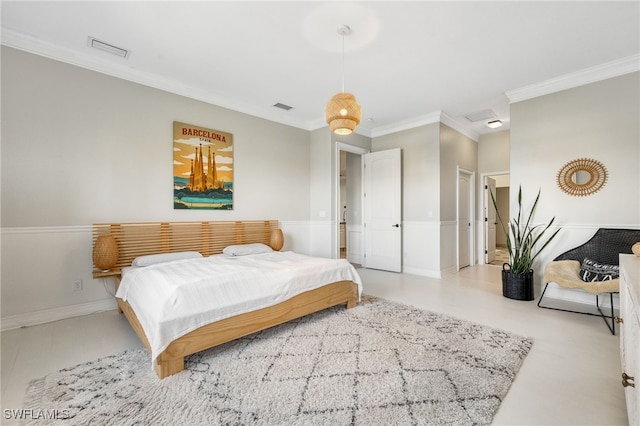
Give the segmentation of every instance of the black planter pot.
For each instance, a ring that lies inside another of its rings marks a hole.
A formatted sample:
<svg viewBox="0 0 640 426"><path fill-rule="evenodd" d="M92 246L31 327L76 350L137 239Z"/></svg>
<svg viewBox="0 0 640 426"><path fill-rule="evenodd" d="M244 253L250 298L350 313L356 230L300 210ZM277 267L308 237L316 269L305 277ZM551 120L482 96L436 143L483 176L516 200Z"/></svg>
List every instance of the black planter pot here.
<svg viewBox="0 0 640 426"><path fill-rule="evenodd" d="M534 300L533 269L523 274L518 274L512 273L510 269L505 269L510 264L503 264L502 276L503 296L511 299L529 301Z"/></svg>

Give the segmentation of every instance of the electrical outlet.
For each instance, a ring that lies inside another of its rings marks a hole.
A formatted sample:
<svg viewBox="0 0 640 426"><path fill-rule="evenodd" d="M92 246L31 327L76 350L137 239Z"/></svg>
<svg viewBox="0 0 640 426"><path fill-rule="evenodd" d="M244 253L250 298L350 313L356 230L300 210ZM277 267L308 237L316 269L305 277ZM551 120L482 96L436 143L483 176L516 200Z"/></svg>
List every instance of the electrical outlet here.
<svg viewBox="0 0 640 426"><path fill-rule="evenodd" d="M83 284L82 280L78 280L73 283L73 291L81 291L83 288Z"/></svg>

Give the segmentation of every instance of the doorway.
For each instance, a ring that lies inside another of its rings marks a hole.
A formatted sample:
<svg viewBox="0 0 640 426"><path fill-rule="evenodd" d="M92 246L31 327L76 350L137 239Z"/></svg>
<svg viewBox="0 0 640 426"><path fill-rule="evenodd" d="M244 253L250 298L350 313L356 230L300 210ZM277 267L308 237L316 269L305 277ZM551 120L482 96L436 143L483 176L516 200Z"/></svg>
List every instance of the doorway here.
<svg viewBox="0 0 640 426"><path fill-rule="evenodd" d="M351 263L360 265L363 263L362 256L363 237L362 230L362 158L369 150L355 146L337 142L335 154L336 168L335 213L336 220L334 230L334 236L335 246L333 252L333 258L345 258Z"/></svg>
<svg viewBox="0 0 640 426"><path fill-rule="evenodd" d="M497 217L498 213L506 222L510 216L509 206L510 200L510 177L509 172L495 172L493 173L483 174L482 189L484 232L481 233L483 240L482 251L483 255L480 257L485 264L488 264L501 266L509 261L509 256L507 248L507 236L502 226L499 222ZM493 191L496 201L497 213L495 213L495 208L489 191Z"/></svg>
<svg viewBox="0 0 640 426"><path fill-rule="evenodd" d="M458 168L457 205L457 270L474 264L473 253L473 239L474 195L473 191L475 174L470 171Z"/></svg>

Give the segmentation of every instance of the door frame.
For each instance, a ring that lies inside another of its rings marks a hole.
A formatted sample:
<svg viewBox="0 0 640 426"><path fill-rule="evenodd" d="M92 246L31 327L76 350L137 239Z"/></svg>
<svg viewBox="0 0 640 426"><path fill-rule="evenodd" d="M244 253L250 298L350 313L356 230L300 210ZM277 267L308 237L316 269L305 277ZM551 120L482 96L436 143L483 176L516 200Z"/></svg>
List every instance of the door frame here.
<svg viewBox="0 0 640 426"><path fill-rule="evenodd" d="M479 186L480 188L480 195L483 199L482 204L483 206L480 219L478 225L482 227L482 232L479 228L478 232L481 232L484 238L484 249L477 255L482 256L485 264L493 262L495 260L496 248L498 213L497 208L490 203L488 203L488 198L487 193L496 193L497 186L497 182L494 176L484 176L482 181ZM493 246L488 246L489 242L493 239ZM491 188L489 185L489 181L491 181ZM493 235L491 235L491 230L493 230ZM493 258L489 255L492 254Z"/></svg>
<svg viewBox="0 0 640 426"><path fill-rule="evenodd" d="M486 248L486 239L484 235L484 225L483 223L482 230L479 234L478 255L478 264L486 264L484 255ZM502 170L504 171L485 172L480 175L479 193L482 194L484 193L484 185L485 177L505 175L510 175L510 171L506 171ZM484 214L486 206L485 203L485 198L483 195L480 199L480 209L481 213L482 221L484 221Z"/></svg>
<svg viewBox="0 0 640 426"><path fill-rule="evenodd" d="M469 232L469 250L469 266L473 266L475 263L475 252L474 248L475 236L475 190L476 186L475 179L475 172L461 167L457 165L456 186L456 270L460 271L460 248L459 244L460 238L460 228L459 223L460 219L459 214L460 196L459 185L460 177L464 175L469 178L469 198L468 202L470 227Z"/></svg>
<svg viewBox="0 0 640 426"><path fill-rule="evenodd" d="M333 219L334 217L332 229L333 233L331 254L332 258L339 258L340 256L339 246L340 220L341 214L340 191L340 152L344 151L362 156L370 152L371 150L337 141L334 145L334 158L333 201ZM361 165L360 175L363 180L363 166ZM360 193L362 206L364 202L363 198L363 193ZM361 208L360 214L361 224L363 219ZM360 246L363 246L362 241L361 242ZM363 233L361 238L364 238Z"/></svg>

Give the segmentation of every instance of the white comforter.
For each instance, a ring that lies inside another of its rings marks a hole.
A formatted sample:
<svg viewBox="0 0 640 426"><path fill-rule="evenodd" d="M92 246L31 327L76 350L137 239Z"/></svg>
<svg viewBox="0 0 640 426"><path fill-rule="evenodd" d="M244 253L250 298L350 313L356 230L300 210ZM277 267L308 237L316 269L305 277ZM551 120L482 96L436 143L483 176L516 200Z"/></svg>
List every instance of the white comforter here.
<svg viewBox="0 0 640 426"><path fill-rule="evenodd" d="M344 259L330 259L311 257L291 252L273 252L246 256L232 256L218 255L205 258L180 260L139 268L132 268L124 275L116 296L128 302L133 308L150 344L153 361L175 339L202 326L228 317L274 305L306 291L337 281L349 280L358 284L360 296L362 289L361 280L355 268Z"/></svg>

